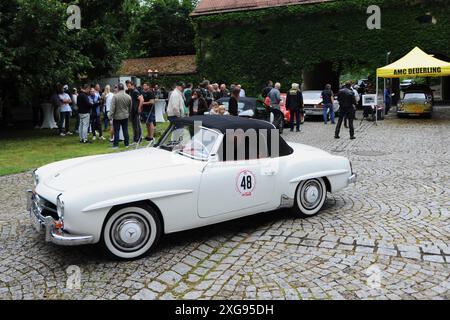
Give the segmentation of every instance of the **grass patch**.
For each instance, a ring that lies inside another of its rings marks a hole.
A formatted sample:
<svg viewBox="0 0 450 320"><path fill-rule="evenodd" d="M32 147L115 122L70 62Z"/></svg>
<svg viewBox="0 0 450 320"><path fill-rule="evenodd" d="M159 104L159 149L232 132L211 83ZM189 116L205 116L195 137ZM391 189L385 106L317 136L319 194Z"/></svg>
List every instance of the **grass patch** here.
<svg viewBox="0 0 450 320"><path fill-rule="evenodd" d="M118 152L125 150L123 142L120 143L121 148L119 151L111 149L112 144L109 141L110 136L108 130L104 133L105 141L98 140L91 143L93 144L80 144L78 135L62 137L58 136L58 130L40 129L30 129L8 128L7 131L0 133L0 176L23 172L57 161L78 157L85 156ZM158 123L155 135L158 139L168 126L168 123ZM142 125L143 134L146 135L146 130L145 125ZM132 139L132 130L129 124L130 140Z"/></svg>

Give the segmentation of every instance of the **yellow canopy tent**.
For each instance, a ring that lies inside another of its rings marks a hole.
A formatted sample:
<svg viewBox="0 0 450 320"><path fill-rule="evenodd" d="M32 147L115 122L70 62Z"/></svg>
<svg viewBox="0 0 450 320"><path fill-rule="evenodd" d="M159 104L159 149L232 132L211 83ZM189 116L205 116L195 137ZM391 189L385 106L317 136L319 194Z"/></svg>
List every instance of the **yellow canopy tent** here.
<svg viewBox="0 0 450 320"><path fill-rule="evenodd" d="M386 66L377 69L376 92L378 97L378 78L394 78L409 77L407 78L416 77L437 77L450 76L450 63L436 58L432 55L427 54L416 46L413 50L400 59Z"/></svg>
<svg viewBox="0 0 450 320"><path fill-rule="evenodd" d="M384 78L416 77L433 77L450 76L450 63L438 59L426 53L416 46L414 49L402 58L395 62L384 67L377 69L377 77Z"/></svg>

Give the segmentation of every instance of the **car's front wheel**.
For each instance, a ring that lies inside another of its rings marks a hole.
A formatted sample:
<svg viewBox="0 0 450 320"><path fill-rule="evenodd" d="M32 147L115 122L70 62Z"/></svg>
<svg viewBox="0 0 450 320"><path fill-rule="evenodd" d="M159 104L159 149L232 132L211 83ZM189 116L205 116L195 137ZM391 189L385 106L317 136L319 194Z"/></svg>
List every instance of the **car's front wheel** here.
<svg viewBox="0 0 450 320"><path fill-rule="evenodd" d="M294 210L297 215L303 218L306 218L314 216L319 213L325 202L327 195L327 191L325 183L322 178L319 178L302 181L298 186L296 192L295 199L295 203Z"/></svg>
<svg viewBox="0 0 450 320"><path fill-rule="evenodd" d="M132 259L136 259L144 255L154 247L159 239L161 232L161 222L155 210L149 206L141 204L136 204L128 206L116 208L109 214L104 224L102 235L102 243L107 252L115 258L127 260Z"/></svg>

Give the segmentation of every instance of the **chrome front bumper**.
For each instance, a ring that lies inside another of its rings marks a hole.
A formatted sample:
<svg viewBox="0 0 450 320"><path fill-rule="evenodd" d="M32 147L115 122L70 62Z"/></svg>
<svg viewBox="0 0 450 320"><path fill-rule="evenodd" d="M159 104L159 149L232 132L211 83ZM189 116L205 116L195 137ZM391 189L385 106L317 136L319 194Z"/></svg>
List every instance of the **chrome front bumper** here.
<svg viewBox="0 0 450 320"><path fill-rule="evenodd" d="M304 111L306 116L319 116L323 115L323 109L317 109L309 108L305 108Z"/></svg>
<svg viewBox="0 0 450 320"><path fill-rule="evenodd" d="M406 111L402 110L398 110L397 112L398 114L411 115L428 115L432 114L432 111L415 112Z"/></svg>
<svg viewBox="0 0 450 320"><path fill-rule="evenodd" d="M357 174L355 173L351 175L348 179L349 184L352 184L357 182Z"/></svg>
<svg viewBox="0 0 450 320"><path fill-rule="evenodd" d="M89 244L93 243L94 239L93 235L73 235L66 232L63 229L57 228L57 223L61 221L56 221L50 216L43 216L42 211L37 200L33 191L27 189L27 210L29 213L32 224L36 231L40 233L43 230L45 230L45 241L53 243L57 245L66 246L75 246Z"/></svg>

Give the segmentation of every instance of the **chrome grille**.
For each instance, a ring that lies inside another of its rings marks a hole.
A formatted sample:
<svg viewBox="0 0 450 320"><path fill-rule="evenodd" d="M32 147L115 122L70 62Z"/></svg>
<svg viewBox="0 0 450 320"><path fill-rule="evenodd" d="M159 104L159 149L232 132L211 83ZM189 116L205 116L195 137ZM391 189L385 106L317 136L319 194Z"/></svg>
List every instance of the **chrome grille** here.
<svg viewBox="0 0 450 320"><path fill-rule="evenodd" d="M34 198L34 204L36 208L43 217L50 216L57 220L59 219L58 217L56 205L52 203L46 199L42 197L35 193Z"/></svg>

